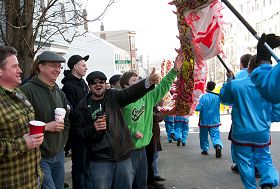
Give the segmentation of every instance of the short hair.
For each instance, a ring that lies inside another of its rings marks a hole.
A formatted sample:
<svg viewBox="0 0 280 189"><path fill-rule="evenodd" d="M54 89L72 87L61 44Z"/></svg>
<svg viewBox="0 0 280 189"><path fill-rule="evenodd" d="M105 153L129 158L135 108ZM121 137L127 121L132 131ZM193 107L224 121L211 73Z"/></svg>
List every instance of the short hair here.
<svg viewBox="0 0 280 189"><path fill-rule="evenodd" d="M206 89L210 91L213 91L214 90L216 85L215 82L211 81L208 81L207 84L207 88Z"/></svg>
<svg viewBox="0 0 280 189"><path fill-rule="evenodd" d="M256 54L252 56L249 62L248 71L250 73L256 68L264 61L261 60L257 61L257 54Z"/></svg>
<svg viewBox="0 0 280 189"><path fill-rule="evenodd" d="M251 54L245 54L240 57L240 62L244 68L247 68L249 63L249 61L252 56Z"/></svg>
<svg viewBox="0 0 280 189"><path fill-rule="evenodd" d="M6 65L7 61L6 63L7 56L8 57L12 55L17 55L17 51L14 47L6 46L0 46L0 68L3 69Z"/></svg>
<svg viewBox="0 0 280 189"><path fill-rule="evenodd" d="M124 73L120 78L120 84L122 88L125 88L125 85L129 85L129 80L131 77L135 77L139 76L134 72L132 71L128 71Z"/></svg>

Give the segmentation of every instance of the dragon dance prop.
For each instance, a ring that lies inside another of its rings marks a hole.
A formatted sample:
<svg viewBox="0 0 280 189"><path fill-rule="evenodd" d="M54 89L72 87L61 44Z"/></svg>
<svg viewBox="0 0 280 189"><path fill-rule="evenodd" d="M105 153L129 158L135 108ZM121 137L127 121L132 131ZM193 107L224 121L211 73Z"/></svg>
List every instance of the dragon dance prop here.
<svg viewBox="0 0 280 189"><path fill-rule="evenodd" d="M173 100L171 103L163 107L162 112L166 114L181 115L187 115L191 113L195 106L200 96L204 91L207 73L206 60L213 57L222 52L220 45L220 41L223 39L222 28L222 16L220 12L222 7L218 0L173 0L169 5L175 5L177 10L175 13L177 17L179 36L176 37L180 40L180 48L176 50L178 56L182 56L184 60L181 71L178 75L175 85L171 91L174 95L171 97L165 97ZM168 67L168 61L163 61L162 66L162 71L164 67ZM161 74L165 74L163 70Z"/></svg>

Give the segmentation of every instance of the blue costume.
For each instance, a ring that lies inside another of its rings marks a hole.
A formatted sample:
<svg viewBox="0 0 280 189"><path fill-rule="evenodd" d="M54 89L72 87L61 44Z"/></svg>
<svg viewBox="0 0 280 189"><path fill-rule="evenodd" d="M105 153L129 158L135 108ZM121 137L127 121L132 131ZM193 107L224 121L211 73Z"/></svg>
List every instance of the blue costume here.
<svg viewBox="0 0 280 189"><path fill-rule="evenodd" d="M240 79L248 76L249 72L248 74L248 69L246 68L244 68L242 69L235 74L235 79ZM233 147L231 144L231 157L234 164L236 162L234 157L233 154Z"/></svg>
<svg viewBox="0 0 280 189"><path fill-rule="evenodd" d="M280 103L280 94L279 96L280 90L280 64L280 60L277 65L273 67L271 66L270 62L261 65L257 68L251 73L251 78L252 82L256 85L256 87L261 94L263 98L264 98L268 101L274 103Z"/></svg>
<svg viewBox="0 0 280 189"><path fill-rule="evenodd" d="M272 121L279 121L280 115L280 106L271 104L261 97L253 83L251 83L250 75L244 78L230 81L223 86L220 92L220 98L222 103L227 103L232 104L232 129L229 138L233 144L233 154L240 173L241 180L246 189L256 189L257 187L255 177L255 167L257 168L261 176L260 183L261 186L269 184L274 187L278 185L279 179L278 173L274 166L273 166L269 148L270 142L270 127Z"/></svg>
<svg viewBox="0 0 280 189"><path fill-rule="evenodd" d="M248 69L246 68L244 68L242 69L235 74L235 79L239 79L247 76L248 74Z"/></svg>
<svg viewBox="0 0 280 189"><path fill-rule="evenodd" d="M222 143L220 137L219 126L221 125L220 122L220 114L219 110L220 106L219 96L215 94L211 93L207 93L203 95L202 95L199 101L199 103L196 107L196 111L200 111L199 117L199 121L198 125L200 130L199 138L200 136L200 147L203 152L207 152L209 150L208 131L211 138L214 149L218 144L222 149Z"/></svg>
<svg viewBox="0 0 280 189"><path fill-rule="evenodd" d="M172 142L171 133L174 133L174 115L167 115L169 116L164 116L164 119L166 131L169 143L170 142Z"/></svg>
<svg viewBox="0 0 280 189"><path fill-rule="evenodd" d="M174 121L175 137L178 142L177 141L177 146L180 146L180 142L182 142L182 145L185 146L187 140L189 129L189 120L188 116L180 116L176 115L174 118Z"/></svg>

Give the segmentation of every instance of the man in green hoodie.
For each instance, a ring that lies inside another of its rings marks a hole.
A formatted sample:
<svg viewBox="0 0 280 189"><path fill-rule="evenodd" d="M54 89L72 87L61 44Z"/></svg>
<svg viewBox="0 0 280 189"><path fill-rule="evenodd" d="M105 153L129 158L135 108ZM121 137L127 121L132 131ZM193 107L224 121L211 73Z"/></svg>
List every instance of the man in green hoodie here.
<svg viewBox="0 0 280 189"><path fill-rule="evenodd" d="M34 73L38 73L33 77L24 85L20 89L28 98L35 110L35 119L46 123L43 143L40 147L42 157L40 164L44 174L42 189L47 189L51 188L60 189L64 189L64 177L65 173L64 168L64 146L67 140L70 124L69 126L68 116L70 109L65 94L61 90L56 83L56 80L60 73L61 69L61 63L65 62L64 58L54 52L48 51L44 51L42 54L38 55L34 63ZM67 112L64 120L60 121L55 121L55 117L54 113L56 108L64 108Z"/></svg>
<svg viewBox="0 0 280 189"><path fill-rule="evenodd" d="M147 160L146 155L145 148L149 143L152 137L153 110L153 108L165 95L169 91L171 86L177 75L177 73L180 69L184 60L180 54L176 59L174 66L170 71L155 88L140 99L135 102L128 105L123 108L124 117L128 125L133 143L134 143L134 149L131 154L132 165L134 170L133 185L133 189L147 189ZM121 88L126 88L138 82L139 78L137 74L131 71L124 73L120 80Z"/></svg>

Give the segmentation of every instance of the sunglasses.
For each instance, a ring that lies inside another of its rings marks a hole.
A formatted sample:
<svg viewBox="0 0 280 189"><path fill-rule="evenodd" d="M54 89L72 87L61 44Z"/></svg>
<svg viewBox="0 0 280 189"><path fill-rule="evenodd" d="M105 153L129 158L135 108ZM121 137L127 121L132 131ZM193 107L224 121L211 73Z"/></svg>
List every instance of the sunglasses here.
<svg viewBox="0 0 280 189"><path fill-rule="evenodd" d="M89 82L90 85L103 84L105 83L105 80L94 80Z"/></svg>

